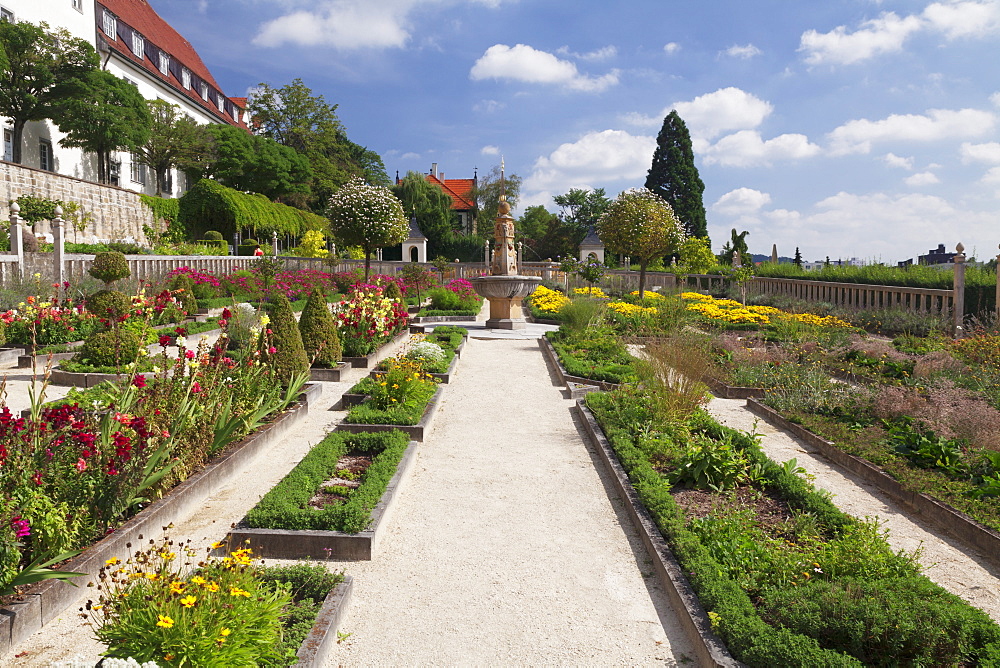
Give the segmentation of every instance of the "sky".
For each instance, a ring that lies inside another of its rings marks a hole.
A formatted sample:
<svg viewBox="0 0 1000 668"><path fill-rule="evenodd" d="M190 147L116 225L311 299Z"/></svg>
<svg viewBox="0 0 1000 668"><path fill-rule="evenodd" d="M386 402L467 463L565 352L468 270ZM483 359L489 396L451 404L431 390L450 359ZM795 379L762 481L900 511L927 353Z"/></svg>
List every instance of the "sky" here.
<svg viewBox="0 0 1000 668"><path fill-rule="evenodd" d="M751 252L792 256L797 246L806 260L857 258L892 263L960 242L981 261L995 256L1000 239L1000 0L703 0L626 0L617 3L557 0L149 0L156 10L193 44L228 96L244 96L261 82L280 87L297 78L334 105L352 140L381 154L390 177L412 170L427 173L435 162L448 178L468 178L501 163L524 179L518 210L538 204L558 213L552 197L574 188L604 188L609 196L644 184L663 117L675 108L691 133L713 247L717 252L734 228L747 231Z"/></svg>

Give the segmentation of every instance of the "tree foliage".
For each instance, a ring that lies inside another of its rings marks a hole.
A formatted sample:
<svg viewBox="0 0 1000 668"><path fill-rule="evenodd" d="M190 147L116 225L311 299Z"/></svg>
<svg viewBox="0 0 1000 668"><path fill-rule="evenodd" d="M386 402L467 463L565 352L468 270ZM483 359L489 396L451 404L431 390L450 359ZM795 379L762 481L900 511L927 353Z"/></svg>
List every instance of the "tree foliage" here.
<svg viewBox="0 0 1000 668"><path fill-rule="evenodd" d="M295 79L289 84L276 88L262 82L248 99L247 110L255 125L257 133L293 149L308 160L312 169L311 196L308 203L314 210L321 211L328 200L338 188L354 176L360 176L370 183L386 186L390 183L380 156L348 139L345 128L337 116L337 104L329 105L321 95L315 97L301 79Z"/></svg>
<svg viewBox="0 0 1000 668"><path fill-rule="evenodd" d="M646 267L652 259L677 251L685 237L684 228L666 201L648 189L632 189L623 192L613 201L597 223L597 234L609 251L629 256L639 260L640 268L639 292L644 293Z"/></svg>
<svg viewBox="0 0 1000 668"><path fill-rule="evenodd" d="M678 219L683 223L689 235L708 238L706 216L702 198L705 187L694 163L694 156L690 136L685 123L673 109L665 118L657 139L657 144L645 184L646 188L660 196L670 205Z"/></svg>
<svg viewBox="0 0 1000 668"><path fill-rule="evenodd" d="M0 46L6 66L0 68L0 117L10 118L13 134L12 159L14 163L22 163L22 143L24 127L28 122L56 118L58 103L72 95L79 78L99 67L99 58L93 47L84 40L73 36L64 29L50 30L48 25L43 22L37 25L25 22L0 21Z"/></svg>
<svg viewBox="0 0 1000 668"><path fill-rule="evenodd" d="M151 129L152 119L144 99L136 87L104 70L94 70L81 76L73 87L73 94L58 103L57 123L60 130L68 135L59 142L63 146L80 148L97 156L99 183L109 183L111 157L118 150L136 151L148 141Z"/></svg>
<svg viewBox="0 0 1000 668"><path fill-rule="evenodd" d="M604 188L599 188L594 190L577 188L571 188L566 194L553 196L554 202L563 209L562 221L576 229L581 241L590 229L595 226L598 220L611 204L611 200L607 197Z"/></svg>
<svg viewBox="0 0 1000 668"><path fill-rule="evenodd" d="M342 244L361 247L365 254L365 278L367 279L370 269L370 259L372 252L379 248L400 244L408 237L409 227L401 202L387 187L367 184L361 178L355 177L342 187L330 198L327 210L331 231Z"/></svg>
<svg viewBox="0 0 1000 668"><path fill-rule="evenodd" d="M501 189L501 171L500 166L495 166L486 174L478 177L477 182L471 193L477 207L475 218L477 230L492 230L494 222L498 214ZM517 206L522 180L520 176L512 173L504 176L503 190L506 194L506 200L513 208Z"/></svg>
<svg viewBox="0 0 1000 668"><path fill-rule="evenodd" d="M699 237L689 237L682 242L679 249L679 267L681 272L693 274L705 274L717 264L717 258L712 252L707 239Z"/></svg>
<svg viewBox="0 0 1000 668"><path fill-rule="evenodd" d="M452 233L457 231L458 219L451 207L452 198L440 188L426 180L423 174L411 170L400 182L391 188L392 193L401 201L405 214L415 216L418 227L428 239L428 255L433 257L443 252Z"/></svg>
<svg viewBox="0 0 1000 668"><path fill-rule="evenodd" d="M156 195L161 196L167 185L166 179L170 169L176 167L182 169L189 168L193 164L199 164L211 150L211 136L208 132L207 126L198 124L194 119L183 113L179 106L159 99L147 101L152 120L150 135L146 142L139 151L143 163L153 169L156 179Z"/></svg>

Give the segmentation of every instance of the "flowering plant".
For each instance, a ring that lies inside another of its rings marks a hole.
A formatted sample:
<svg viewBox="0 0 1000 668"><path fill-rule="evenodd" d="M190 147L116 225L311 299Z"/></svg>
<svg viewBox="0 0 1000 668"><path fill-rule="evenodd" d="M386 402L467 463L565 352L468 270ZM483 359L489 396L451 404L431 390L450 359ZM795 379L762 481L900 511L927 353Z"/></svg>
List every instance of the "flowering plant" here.
<svg viewBox="0 0 1000 668"><path fill-rule="evenodd" d="M566 305L570 303L570 299L561 292L547 288L540 284L533 293L528 297L529 303L533 308L546 313L557 313Z"/></svg>
<svg viewBox="0 0 1000 668"><path fill-rule="evenodd" d="M352 293L349 298L334 305L334 316L338 327L343 349L343 355L349 357L364 356L375 350L407 324L408 318L405 308L398 300L393 300L385 297L381 288L375 287L368 290L360 290Z"/></svg>
<svg viewBox="0 0 1000 668"><path fill-rule="evenodd" d="M99 322L93 314L85 310L82 304L75 304L72 299L40 301L34 296L29 296L16 308L0 313L0 318L6 327L7 339L10 343L21 345L49 345L66 343L81 340L99 327Z"/></svg>

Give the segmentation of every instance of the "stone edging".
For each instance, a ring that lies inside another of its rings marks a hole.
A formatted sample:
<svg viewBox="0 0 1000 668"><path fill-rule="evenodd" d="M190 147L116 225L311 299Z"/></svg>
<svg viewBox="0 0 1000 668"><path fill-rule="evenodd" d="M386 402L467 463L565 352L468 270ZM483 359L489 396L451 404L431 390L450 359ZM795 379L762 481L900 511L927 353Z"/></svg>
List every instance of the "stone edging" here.
<svg viewBox="0 0 1000 668"><path fill-rule="evenodd" d="M709 388L713 395L720 398L731 399L748 399L753 397L758 398L765 396L766 391L760 388L737 386L729 386L714 378L705 376L702 380Z"/></svg>
<svg viewBox="0 0 1000 668"><path fill-rule="evenodd" d="M471 316L420 316L411 318L410 322L415 324L437 322L474 322L477 320L477 316L473 315Z"/></svg>
<svg viewBox="0 0 1000 668"><path fill-rule="evenodd" d="M617 389L618 384L610 382L584 378L568 374L560 362L556 351L547 337L543 336L539 339L543 352L555 369L560 381L572 392L573 398L577 398L588 391L594 391L591 389L585 390L573 386L587 386L605 391Z"/></svg>
<svg viewBox="0 0 1000 668"><path fill-rule="evenodd" d="M337 424L334 429L354 433L400 430L409 435L412 440L419 442L423 442L430 431L442 397L442 389L439 387L428 403L422 417L417 425L391 425L369 424L350 424L342 422Z"/></svg>
<svg viewBox="0 0 1000 668"><path fill-rule="evenodd" d="M297 652L297 662L293 668L322 668L338 641L336 633L344 617L353 592L353 577L345 576L343 581L328 594L316 618L314 625Z"/></svg>
<svg viewBox="0 0 1000 668"><path fill-rule="evenodd" d="M390 347L404 340L408 339L409 335L408 327L399 333L380 347L380 348L366 356L360 357L342 357L342 361L350 363L353 368L369 368L369 366L373 366L384 357Z"/></svg>
<svg viewBox="0 0 1000 668"><path fill-rule="evenodd" d="M371 524L363 531L353 534L337 531L311 530L288 530L244 527L238 524L226 537L229 549L248 542L256 557L282 559L301 559L370 560L376 547L382 538L379 528L386 519L416 460L418 443L411 440L400 461L395 473L389 482L385 491L371 513Z"/></svg>
<svg viewBox="0 0 1000 668"><path fill-rule="evenodd" d="M353 367L350 363L342 361L335 368L315 367L310 367L310 380L313 381L339 382L343 379L343 375Z"/></svg>
<svg viewBox="0 0 1000 668"><path fill-rule="evenodd" d="M868 461L837 448L834 443L823 438L800 425L790 422L774 410L751 397L747 402L747 408L773 425L794 435L814 448L827 459L839 467L847 470L873 485L968 545L978 550L995 565L1000 565L1000 533L977 522L967 515L943 502L921 493L908 490L877 466Z"/></svg>
<svg viewBox="0 0 1000 668"><path fill-rule="evenodd" d="M743 665L732 657L724 643L712 632L710 620L672 551L631 484L613 449L593 415L578 398L576 408L587 433L599 456L610 474L610 479L624 506L650 558L657 576L668 596L679 621L692 643L700 666L734 667Z"/></svg>
<svg viewBox="0 0 1000 668"><path fill-rule="evenodd" d="M125 544L140 545L139 534L147 541L163 534L163 527L184 519L201 508L206 500L220 488L238 479L257 456L288 434L308 413L309 405L323 389L306 386L305 398L235 446L214 459L203 469L175 487L164 497L154 502L103 539L86 548L76 557L60 566L61 570L85 573L75 580L96 582L100 569L110 557L124 558L132 551ZM64 581L47 580L33 586L21 601L0 608L0 657L60 615L83 595L84 589Z"/></svg>

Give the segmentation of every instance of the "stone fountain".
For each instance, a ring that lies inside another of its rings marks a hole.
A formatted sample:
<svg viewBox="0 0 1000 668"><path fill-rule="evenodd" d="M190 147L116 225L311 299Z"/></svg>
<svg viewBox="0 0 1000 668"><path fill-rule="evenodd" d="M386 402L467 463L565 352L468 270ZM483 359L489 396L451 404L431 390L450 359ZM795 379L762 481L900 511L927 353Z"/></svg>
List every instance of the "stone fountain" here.
<svg viewBox="0 0 1000 668"><path fill-rule="evenodd" d="M534 291L541 281L540 277L523 276L518 273L518 264L514 238L515 233L514 219L510 214L511 206L506 200L503 161L501 161L501 192L499 209L494 228L495 234L495 243L492 255L489 275L470 279L477 294L489 300L490 306L490 314L485 327L492 329L523 329L526 325L523 310L523 299Z"/></svg>

